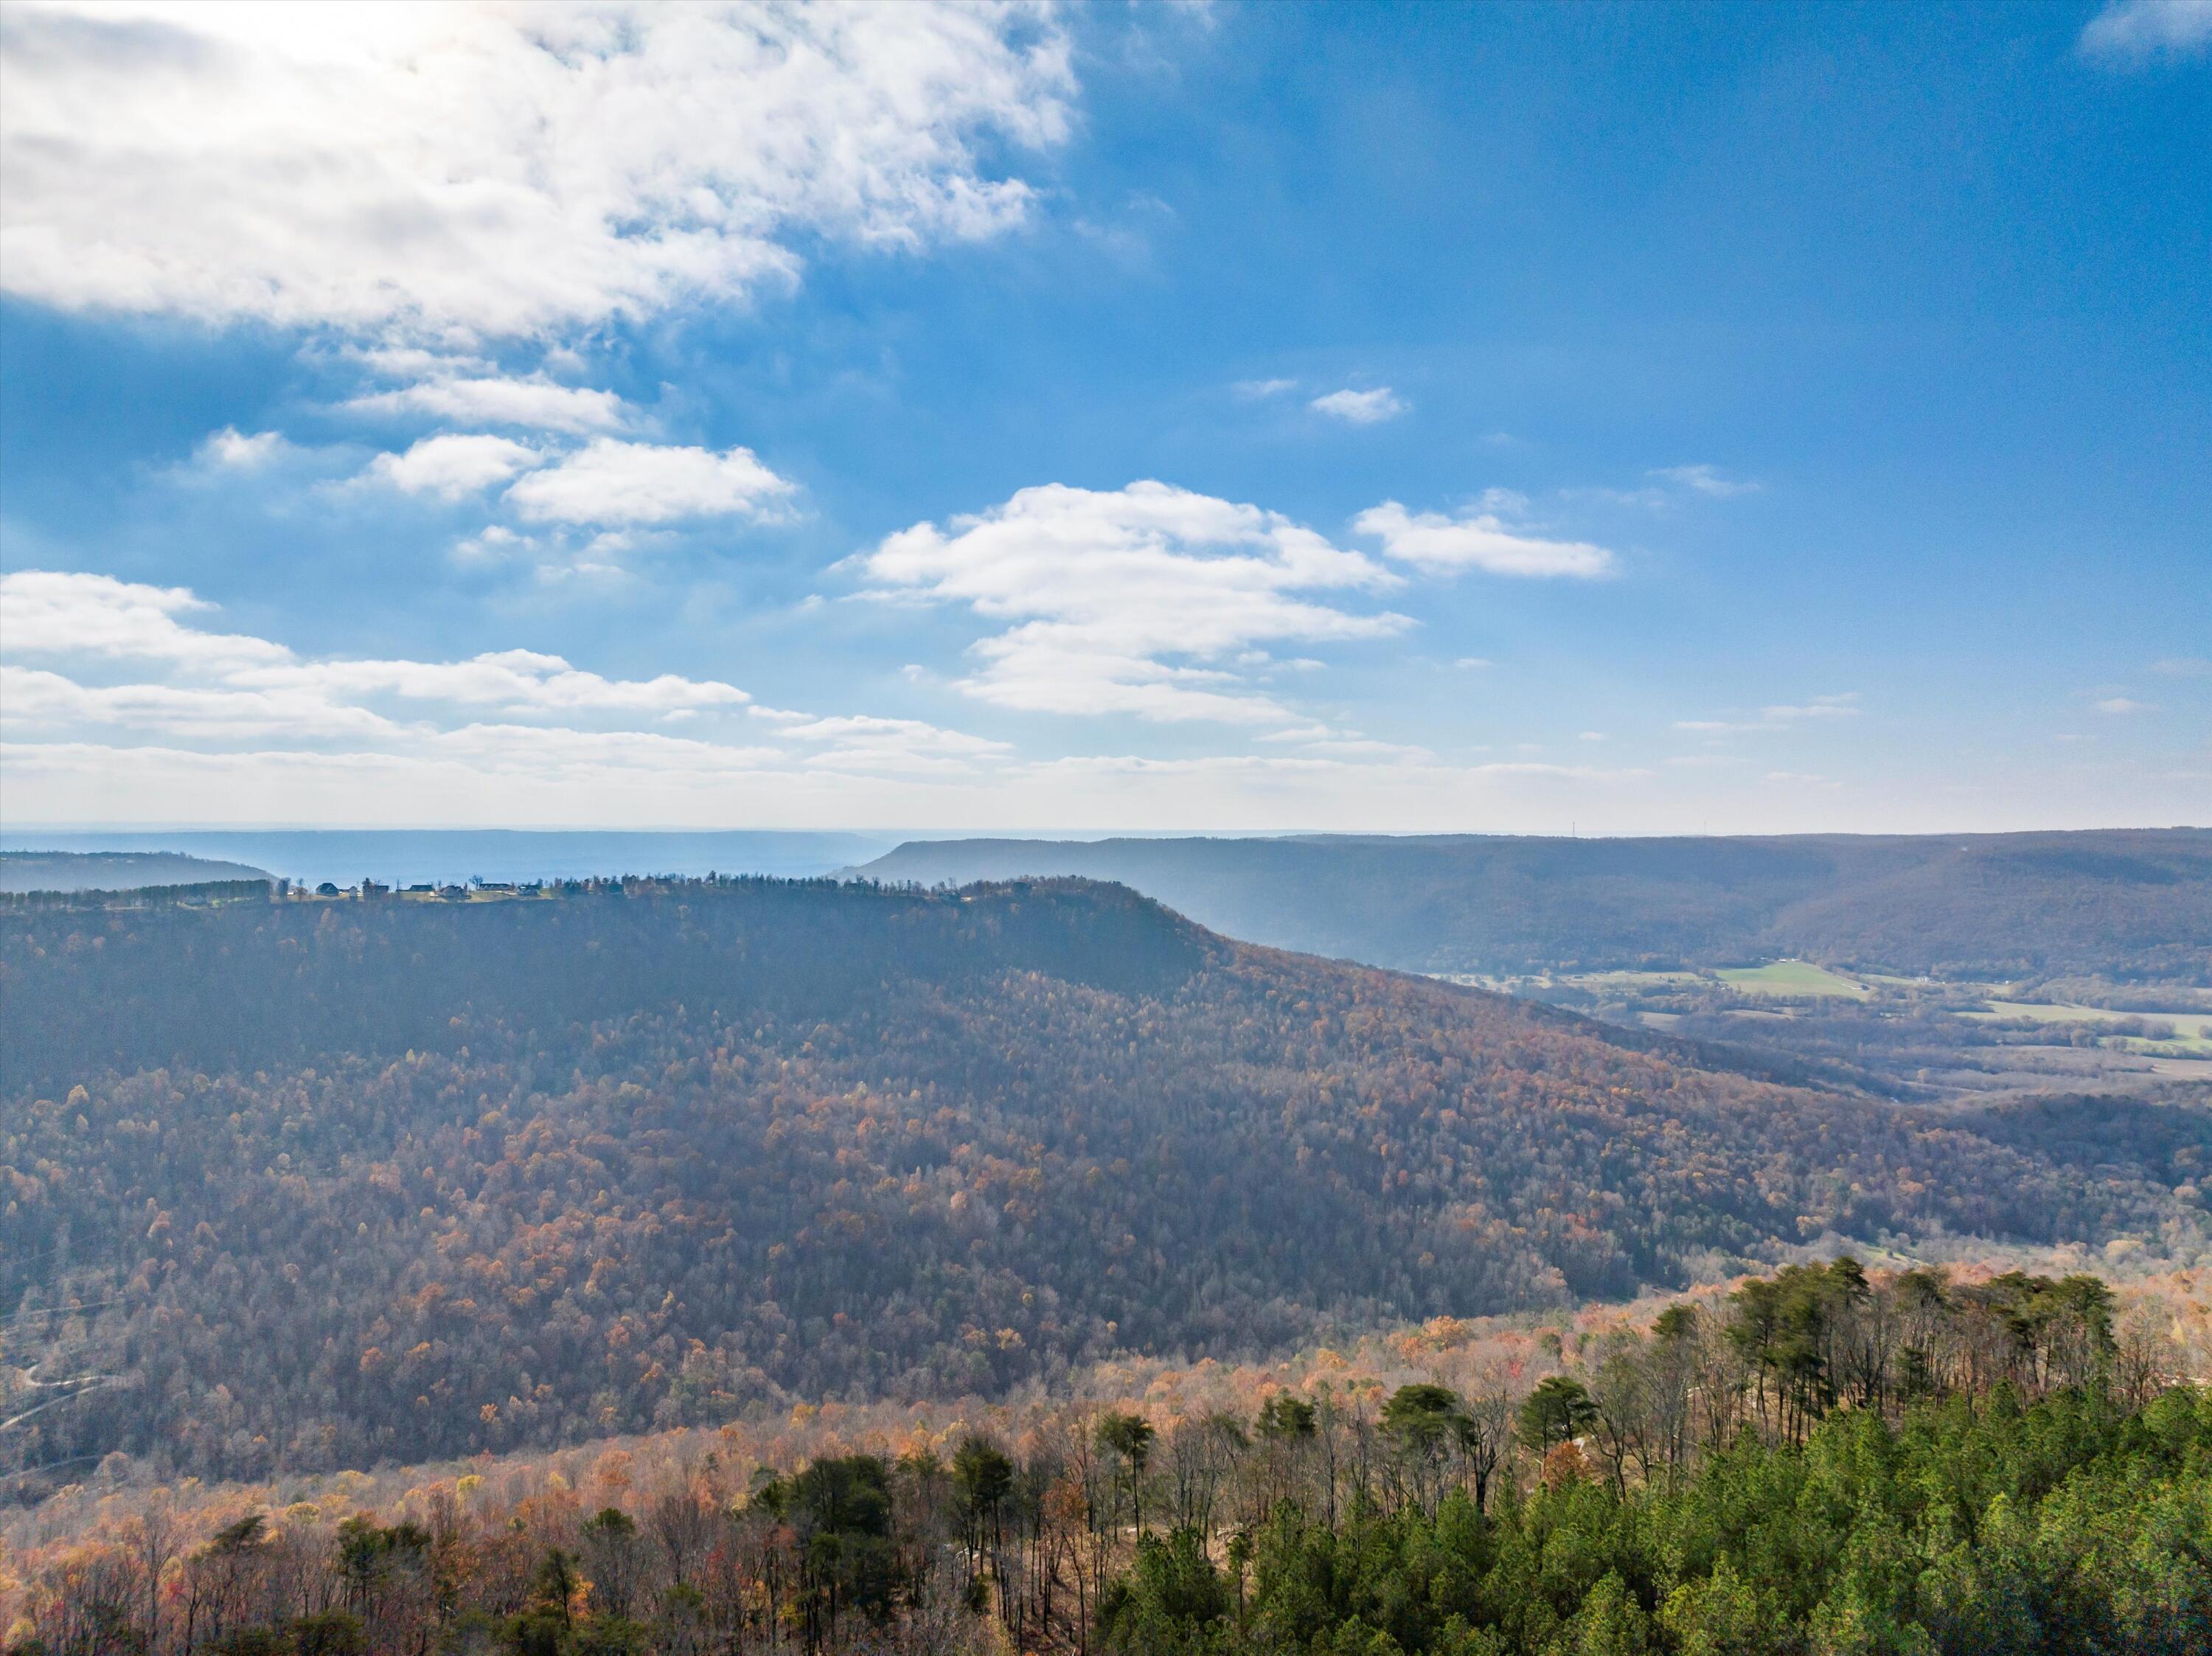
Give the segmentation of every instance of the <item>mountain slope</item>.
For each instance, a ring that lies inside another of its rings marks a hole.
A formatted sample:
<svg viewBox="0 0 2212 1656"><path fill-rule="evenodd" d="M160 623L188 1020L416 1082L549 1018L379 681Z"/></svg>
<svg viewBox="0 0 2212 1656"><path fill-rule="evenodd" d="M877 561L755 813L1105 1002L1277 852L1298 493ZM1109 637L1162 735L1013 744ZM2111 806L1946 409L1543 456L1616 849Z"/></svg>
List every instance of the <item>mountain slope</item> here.
<svg viewBox="0 0 2212 1656"><path fill-rule="evenodd" d="M1791 955L1905 972L2002 979L2056 972L2212 982L2212 830L2171 829L1941 836L1805 836L1764 839L1550 839L1486 836L1306 836L1275 839L1119 839L1091 843L993 839L910 843L853 871L867 878L928 885L1054 876L1119 881L1231 937L1414 971L1512 974L1553 969L1732 964Z"/></svg>
<svg viewBox="0 0 2212 1656"><path fill-rule="evenodd" d="M1822 1234L1951 1230L2057 1240L2186 1226L2176 1167L2060 1164L1915 1111L1685 1067L1570 1016L1474 991L1227 943L1120 889L1069 883L933 895L849 886L654 883L538 900L470 904L316 902L0 917L0 1297L25 1310L73 1301L103 1309L17 1323L15 1361L41 1349L127 1377L18 1434L9 1450L32 1463L124 1449L223 1476L563 1441L817 1397L997 1390L1121 1347L1218 1354L1270 1349L1329 1324L1498 1310L1666 1282Z"/></svg>
<svg viewBox="0 0 2212 1656"><path fill-rule="evenodd" d="M0 851L0 893L120 891L198 883L269 878L264 870L244 864L166 852L82 852L56 851Z"/></svg>

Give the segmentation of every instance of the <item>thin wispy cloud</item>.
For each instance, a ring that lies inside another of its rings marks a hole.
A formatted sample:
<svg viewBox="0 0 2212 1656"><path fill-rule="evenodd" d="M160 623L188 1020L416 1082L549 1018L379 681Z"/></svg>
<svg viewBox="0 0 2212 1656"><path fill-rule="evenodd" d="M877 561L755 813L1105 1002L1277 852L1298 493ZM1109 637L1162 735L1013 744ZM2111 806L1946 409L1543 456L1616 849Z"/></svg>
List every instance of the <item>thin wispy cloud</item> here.
<svg viewBox="0 0 2212 1656"><path fill-rule="evenodd" d="M631 414L620 397L606 391L559 384L542 376L524 378L469 377L432 378L392 390L362 394L342 405L349 411L365 415L416 416L453 424L498 425L568 434L617 431L633 422Z"/></svg>
<svg viewBox="0 0 2212 1656"><path fill-rule="evenodd" d="M0 577L0 698L9 709L9 764L20 773L75 752L144 753L151 764L206 777L210 767L252 765L263 789L336 767L385 770L433 786L444 767L466 763L547 786L575 779L580 767L605 784L660 787L672 773L696 778L757 773L951 774L1005 758L1008 743L907 718L811 715L758 708L747 691L726 682L665 674L645 679L608 678L549 652L513 648L452 660L304 656L274 640L211 630L199 622L215 608L189 591L59 572L23 571Z"/></svg>
<svg viewBox="0 0 2212 1656"><path fill-rule="evenodd" d="M2190 55L2212 49L2212 0L2114 0L2085 26L2077 43L2084 56L2108 62L2133 63L2163 55Z"/></svg>
<svg viewBox="0 0 2212 1656"><path fill-rule="evenodd" d="M1440 513L1412 513L1395 500L1388 500L1359 514L1352 524L1358 532L1379 538L1388 557L1434 572L1474 569L1501 575L1591 579L1613 573L1618 561L1610 549L1588 543L1549 539L1510 525L1492 511L1454 519Z"/></svg>
<svg viewBox="0 0 2212 1656"><path fill-rule="evenodd" d="M1680 731L1716 737L1745 733L1780 731L1812 723L1856 718L1863 714L1857 691L1821 695L1802 703L1765 705L1754 716L1674 719L1671 727Z"/></svg>
<svg viewBox="0 0 2212 1656"><path fill-rule="evenodd" d="M1647 475L1693 493L1717 499L1731 498L1759 491L1759 483L1729 477L1714 465L1699 464L1654 469Z"/></svg>

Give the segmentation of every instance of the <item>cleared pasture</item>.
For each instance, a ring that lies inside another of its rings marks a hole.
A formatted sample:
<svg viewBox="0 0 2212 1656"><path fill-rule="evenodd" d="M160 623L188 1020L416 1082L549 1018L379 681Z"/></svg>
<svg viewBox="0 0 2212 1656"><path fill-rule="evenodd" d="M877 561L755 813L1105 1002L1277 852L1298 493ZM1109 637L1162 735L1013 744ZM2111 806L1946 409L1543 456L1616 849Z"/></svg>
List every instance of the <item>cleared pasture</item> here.
<svg viewBox="0 0 2212 1656"><path fill-rule="evenodd" d="M1755 968L1718 968L1714 974L1723 982L1741 992L1789 998L1827 998L1868 999L1873 992L1865 983L1802 960L1785 960Z"/></svg>

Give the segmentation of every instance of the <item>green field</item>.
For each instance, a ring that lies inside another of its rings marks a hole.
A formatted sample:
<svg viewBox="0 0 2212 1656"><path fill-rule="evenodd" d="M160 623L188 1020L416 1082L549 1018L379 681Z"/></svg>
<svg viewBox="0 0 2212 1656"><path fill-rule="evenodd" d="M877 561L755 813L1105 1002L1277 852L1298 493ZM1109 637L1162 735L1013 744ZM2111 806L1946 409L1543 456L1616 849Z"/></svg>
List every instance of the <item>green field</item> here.
<svg viewBox="0 0 2212 1656"><path fill-rule="evenodd" d="M2195 1012L2124 1011L2069 1004L2032 1003L1990 999L1988 1011L1967 1011L1959 1016L1978 1021L2030 1021L2051 1024L2107 1023L2134 1018L2172 1026L2177 1039L2154 1041L2136 1038L2110 1037L2108 1044L2115 1048L2148 1056L2212 1057L2212 1014Z"/></svg>
<svg viewBox="0 0 2212 1656"><path fill-rule="evenodd" d="M2181 1038L2199 1040L2212 1039L2212 1014L2178 1011L2127 1011L2067 1004L2028 1003L1993 999L1988 1002L1990 1011L1963 1013L1966 1017L1990 1020L2026 1020L2057 1023L2083 1022L2112 1022L2134 1019L2171 1024Z"/></svg>
<svg viewBox="0 0 2212 1656"><path fill-rule="evenodd" d="M1867 999L1873 993L1864 982L1841 975L1807 961L1789 959L1758 968L1718 969L1713 975L1740 992L1783 998Z"/></svg>

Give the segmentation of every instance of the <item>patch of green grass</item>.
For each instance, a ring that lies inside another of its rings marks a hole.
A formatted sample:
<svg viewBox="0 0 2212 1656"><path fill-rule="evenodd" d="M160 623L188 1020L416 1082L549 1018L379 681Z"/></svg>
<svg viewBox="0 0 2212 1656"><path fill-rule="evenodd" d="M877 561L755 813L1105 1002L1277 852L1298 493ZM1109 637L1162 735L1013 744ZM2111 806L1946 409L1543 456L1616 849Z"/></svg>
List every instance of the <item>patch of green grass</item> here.
<svg viewBox="0 0 2212 1656"><path fill-rule="evenodd" d="M2131 1019L2171 1025L2181 1040L2193 1043L2212 1040L2212 1015L2191 1012L2125 1011L2065 1004L2030 1003L1991 999L1988 1004L1990 1010L1964 1012L1961 1016L1979 1020L2001 1021L2026 1020L2049 1023L2117 1022ZM2180 1045L2179 1041L2156 1044L2170 1051Z"/></svg>
<svg viewBox="0 0 2212 1656"><path fill-rule="evenodd" d="M1873 992L1864 983L1804 961L1787 960L1757 968L1718 969L1715 975L1729 986L1741 992L1781 998L1868 999Z"/></svg>

